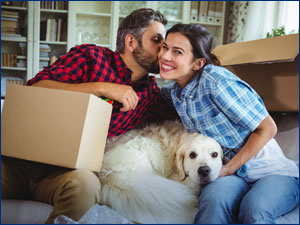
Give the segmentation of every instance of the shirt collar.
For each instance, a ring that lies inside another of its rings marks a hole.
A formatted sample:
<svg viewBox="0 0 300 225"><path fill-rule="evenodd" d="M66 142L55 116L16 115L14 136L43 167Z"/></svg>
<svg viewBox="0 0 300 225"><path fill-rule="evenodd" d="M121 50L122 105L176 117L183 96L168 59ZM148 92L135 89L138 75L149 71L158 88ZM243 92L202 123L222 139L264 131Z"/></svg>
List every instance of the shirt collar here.
<svg viewBox="0 0 300 225"><path fill-rule="evenodd" d="M116 50L114 55L116 64L116 67L119 74L120 78L121 79L127 83L131 83L136 86L139 86L145 84L149 84L147 83L151 80L148 74L145 74L139 81L131 82L131 78L132 72L127 66L120 55Z"/></svg>
<svg viewBox="0 0 300 225"><path fill-rule="evenodd" d="M114 52L114 56L116 67L116 68L118 72L120 79L126 82L126 83L131 82L131 78L132 72L127 66L120 55L117 51Z"/></svg>
<svg viewBox="0 0 300 225"><path fill-rule="evenodd" d="M182 90L179 85L175 82L174 89L175 92L178 93L177 97L181 99L190 98L192 98L193 99L196 93L195 89L196 90L197 89L199 81L201 75L201 71L198 71L192 78L188 83Z"/></svg>

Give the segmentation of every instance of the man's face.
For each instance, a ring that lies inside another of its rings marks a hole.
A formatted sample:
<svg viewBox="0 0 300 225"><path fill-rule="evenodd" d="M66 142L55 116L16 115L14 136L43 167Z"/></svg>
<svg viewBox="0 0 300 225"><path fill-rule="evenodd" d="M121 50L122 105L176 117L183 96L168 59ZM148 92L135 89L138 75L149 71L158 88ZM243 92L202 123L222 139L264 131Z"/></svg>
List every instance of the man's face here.
<svg viewBox="0 0 300 225"><path fill-rule="evenodd" d="M155 21L150 25L148 26L143 34L142 39L142 44L137 46L136 48L133 52L133 56L136 62L143 68L148 72L153 73L159 73L158 54L162 45L166 31L164 25L159 22Z"/></svg>

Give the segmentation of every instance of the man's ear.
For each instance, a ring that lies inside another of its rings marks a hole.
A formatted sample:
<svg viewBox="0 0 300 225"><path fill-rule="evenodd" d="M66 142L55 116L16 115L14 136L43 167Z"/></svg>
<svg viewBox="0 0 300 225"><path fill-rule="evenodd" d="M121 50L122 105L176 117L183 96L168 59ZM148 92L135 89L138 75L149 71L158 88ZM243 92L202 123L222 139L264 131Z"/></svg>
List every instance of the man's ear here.
<svg viewBox="0 0 300 225"><path fill-rule="evenodd" d="M129 50L132 53L135 49L137 47L138 43L135 37L131 34L127 34L125 38L125 48Z"/></svg>
<svg viewBox="0 0 300 225"><path fill-rule="evenodd" d="M194 70L196 71L199 70L204 67L205 63L206 63L206 59L204 58L197 58L196 60L195 58L193 69Z"/></svg>

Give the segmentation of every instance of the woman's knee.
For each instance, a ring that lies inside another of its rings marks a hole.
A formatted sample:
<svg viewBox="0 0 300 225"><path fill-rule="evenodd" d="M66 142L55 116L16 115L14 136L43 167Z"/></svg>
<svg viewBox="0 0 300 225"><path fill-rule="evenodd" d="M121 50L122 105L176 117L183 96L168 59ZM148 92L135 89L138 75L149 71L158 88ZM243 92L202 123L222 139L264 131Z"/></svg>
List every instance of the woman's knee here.
<svg viewBox="0 0 300 225"><path fill-rule="evenodd" d="M239 215L239 221L244 224L244 223L249 224L258 224L262 223L264 224L268 223L272 224L274 221L274 212L269 211L270 208L266 207L264 203L263 202L255 201L254 199L250 200L246 198L245 200L244 198L240 206Z"/></svg>
<svg viewBox="0 0 300 225"><path fill-rule="evenodd" d="M243 223L253 224L254 223L274 223L275 218L283 214L288 212L293 209L298 202L298 197L296 197L299 192L298 185L292 185L295 184L295 178L286 176L276 175L268 175L255 182L252 186L250 190L244 197L241 203L240 208L239 220Z"/></svg>

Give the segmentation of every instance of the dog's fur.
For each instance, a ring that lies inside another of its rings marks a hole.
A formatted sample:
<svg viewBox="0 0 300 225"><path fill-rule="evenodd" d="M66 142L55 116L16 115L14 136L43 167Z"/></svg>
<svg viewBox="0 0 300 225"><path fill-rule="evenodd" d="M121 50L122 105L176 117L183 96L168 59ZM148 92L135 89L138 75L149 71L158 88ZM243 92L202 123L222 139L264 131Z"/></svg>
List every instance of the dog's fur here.
<svg viewBox="0 0 300 225"><path fill-rule="evenodd" d="M134 129L118 137L111 141L108 141L101 171L99 176L102 187L100 204L104 204L109 206L127 218L140 223L192 223L197 209L197 195L199 194L201 185L203 185L214 180L218 177L222 164L222 151L217 142L210 138L197 133L193 134L188 134L181 123L168 121L160 125L149 125L142 129Z"/></svg>

